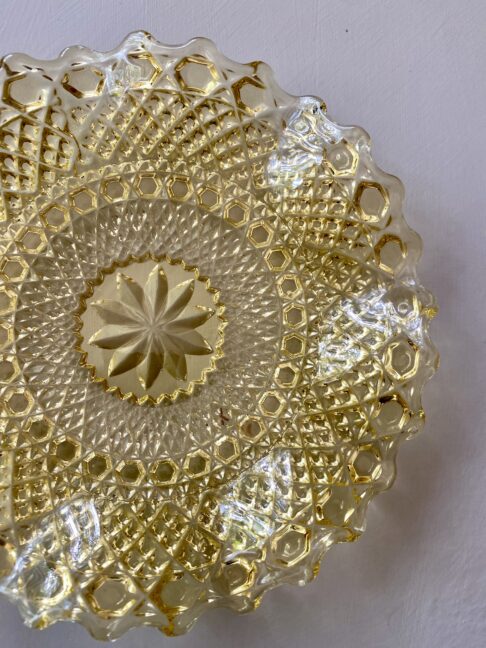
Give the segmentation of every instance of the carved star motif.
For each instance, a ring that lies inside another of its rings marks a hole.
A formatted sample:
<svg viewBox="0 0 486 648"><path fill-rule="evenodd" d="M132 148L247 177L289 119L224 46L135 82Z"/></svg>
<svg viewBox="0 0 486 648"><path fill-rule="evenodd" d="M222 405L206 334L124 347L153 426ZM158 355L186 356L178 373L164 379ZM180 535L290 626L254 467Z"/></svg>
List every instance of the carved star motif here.
<svg viewBox="0 0 486 648"><path fill-rule="evenodd" d="M117 273L117 300L102 300L92 303L104 325L89 338L89 343L103 349L113 351L108 368L108 376L116 376L135 369L144 389L149 389L157 379L161 371L165 370L177 380L187 380L187 367L186 356L209 355L213 350L207 340L196 330L214 315L214 310L200 305L191 305L196 281L191 279L180 283L169 289L167 278L161 265L157 265L152 270L143 286L121 272Z"/></svg>

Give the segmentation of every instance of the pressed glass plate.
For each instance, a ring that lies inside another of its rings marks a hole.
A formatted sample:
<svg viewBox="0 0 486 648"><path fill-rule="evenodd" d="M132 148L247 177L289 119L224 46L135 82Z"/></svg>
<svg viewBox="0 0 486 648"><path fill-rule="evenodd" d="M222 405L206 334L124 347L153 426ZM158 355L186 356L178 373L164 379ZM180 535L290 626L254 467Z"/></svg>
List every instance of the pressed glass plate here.
<svg viewBox="0 0 486 648"><path fill-rule="evenodd" d="M394 481L397 446L423 426L420 391L438 363L426 329L436 304L415 278L421 243L402 218L403 187L398 179L381 171L371 159L369 136L359 128L338 126L326 117L324 103L315 97L293 97L279 88L265 63L239 64L224 57L209 40L195 39L182 46L165 46L139 31L109 54L71 47L51 62L17 54L4 57L1 68L0 139L0 342L1 452L0 517L1 591L17 602L27 623L40 628L60 619L79 620L96 638L115 638L133 626L149 623L170 634L184 633L207 607L224 605L238 612L255 608L266 590L284 582L303 584L316 575L322 554L334 543L354 540L362 533L368 501Z"/></svg>

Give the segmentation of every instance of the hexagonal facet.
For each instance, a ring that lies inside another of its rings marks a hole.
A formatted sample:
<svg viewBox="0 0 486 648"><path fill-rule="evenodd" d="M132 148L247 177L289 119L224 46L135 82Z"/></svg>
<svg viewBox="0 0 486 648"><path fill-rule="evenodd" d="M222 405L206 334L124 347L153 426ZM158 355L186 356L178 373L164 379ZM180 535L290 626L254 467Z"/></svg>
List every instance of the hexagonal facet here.
<svg viewBox="0 0 486 648"><path fill-rule="evenodd" d="M43 107L47 100L49 92L49 84L45 78L40 74L36 75L28 74L23 75L19 75L7 80L4 86L3 95L5 102L21 110Z"/></svg>
<svg viewBox="0 0 486 648"><path fill-rule="evenodd" d="M178 470L176 464L170 459L164 459L166 460L161 460L155 463L151 473L153 477L156 482L162 485L167 485L175 482L177 475Z"/></svg>
<svg viewBox="0 0 486 648"><path fill-rule="evenodd" d="M380 184L372 182L361 182L357 189L355 196L355 203L358 213L365 222L377 222L381 220L387 212L389 205L389 201L387 192Z"/></svg>
<svg viewBox="0 0 486 648"><path fill-rule="evenodd" d="M67 209L63 206L56 204L50 207L40 215L47 228L53 231L60 231L67 223L69 219L69 214Z"/></svg>
<svg viewBox="0 0 486 648"><path fill-rule="evenodd" d="M33 399L30 393L20 387L16 389L12 389L8 391L5 397L5 401L8 411L14 416L23 416L29 412L33 404Z"/></svg>
<svg viewBox="0 0 486 648"><path fill-rule="evenodd" d="M72 193L70 198L71 204L74 209L80 213L85 213L93 209L96 204L96 196L92 190L85 188L76 191Z"/></svg>
<svg viewBox="0 0 486 648"><path fill-rule="evenodd" d="M285 275L278 278L277 285L279 293L282 297L290 299L296 298L300 294L302 290L302 286L299 278L293 275Z"/></svg>
<svg viewBox="0 0 486 648"><path fill-rule="evenodd" d="M162 184L160 180L155 173L148 173L140 175L135 183L135 189L141 196L146 197L155 197L160 191Z"/></svg>
<svg viewBox="0 0 486 648"><path fill-rule="evenodd" d="M284 318L287 324L292 328L297 328L304 324L306 320L306 315L304 307L300 305L296 304L288 304L284 309Z"/></svg>
<svg viewBox="0 0 486 648"><path fill-rule="evenodd" d="M233 460L236 456L238 452L238 448L236 440L230 437L225 437L219 441L216 445L216 452L223 462L229 462Z"/></svg>
<svg viewBox="0 0 486 648"><path fill-rule="evenodd" d="M269 225L263 222L258 222L251 225L248 230L248 237L249 239L255 247L259 248L267 246L271 241L273 236L273 232Z"/></svg>
<svg viewBox="0 0 486 648"><path fill-rule="evenodd" d="M406 256L406 246L397 236L387 235L382 237L375 247L375 251L378 261L380 267L386 271L392 273L396 271Z"/></svg>
<svg viewBox="0 0 486 648"><path fill-rule="evenodd" d="M187 457L185 462L184 467L187 472L193 476L200 476L206 472L209 464L209 456L202 451L197 451Z"/></svg>
<svg viewBox="0 0 486 648"><path fill-rule="evenodd" d="M420 316L421 306L416 293L404 285L398 285L387 292L385 299L394 309L397 317L405 321L410 321L415 320Z"/></svg>
<svg viewBox="0 0 486 648"><path fill-rule="evenodd" d="M413 377L417 371L419 363L420 356L418 347L412 341L403 339L392 343L388 347L385 356L385 365L388 373L397 380L406 380Z"/></svg>
<svg viewBox="0 0 486 648"><path fill-rule="evenodd" d="M400 395L395 394L389 397L385 397L380 400L380 406L375 419L374 424L378 431L386 433L391 433L394 431L401 430L409 418L409 410L407 405Z"/></svg>
<svg viewBox="0 0 486 648"><path fill-rule="evenodd" d="M309 553L310 547L310 531L303 527L296 525L291 525L289 528L285 528L282 532L276 534L271 544L273 558L277 562L286 566L290 566L295 564L302 560Z"/></svg>
<svg viewBox="0 0 486 648"><path fill-rule="evenodd" d="M35 440L45 439L52 431L54 426L52 422L45 417L34 417L29 420L27 427L27 431L31 437Z"/></svg>
<svg viewBox="0 0 486 648"><path fill-rule="evenodd" d="M123 616L135 605L136 601L135 593L136 589L129 579L124 576L103 576L95 581L88 591L87 596L94 611L104 618L119 617Z"/></svg>
<svg viewBox="0 0 486 648"><path fill-rule="evenodd" d="M216 187L211 187L203 187L198 193L198 201L201 207L208 211L213 211L219 207L221 198L219 189Z"/></svg>
<svg viewBox="0 0 486 648"><path fill-rule="evenodd" d="M85 66L72 70L65 74L62 81L63 88L77 98L92 98L100 95L103 89L104 83L104 73L97 69L89 66Z"/></svg>
<svg viewBox="0 0 486 648"><path fill-rule="evenodd" d="M233 85L233 91L237 105L242 110L252 115L256 114L267 107L266 100L265 86L258 80L248 77L244 77Z"/></svg>
<svg viewBox="0 0 486 648"><path fill-rule="evenodd" d="M249 217L249 208L236 199L226 205L224 212L224 217L229 223L235 227L239 227L248 221Z"/></svg>
<svg viewBox="0 0 486 648"><path fill-rule="evenodd" d="M142 462L138 460L128 460L126 461L122 461L117 468L117 472L122 481L126 483L131 485L138 484L141 480L144 474L144 470Z"/></svg>
<svg viewBox="0 0 486 648"><path fill-rule="evenodd" d="M278 368L276 374L276 380L279 385L283 387L293 387L297 383L298 377L298 371L296 367L290 363L282 363Z"/></svg>
<svg viewBox="0 0 486 648"><path fill-rule="evenodd" d="M32 227L28 227L20 237L18 245L21 250L27 253L33 254L39 252L43 249L47 242L45 234L40 228Z"/></svg>
<svg viewBox="0 0 486 648"><path fill-rule="evenodd" d="M287 250L283 248L275 248L267 251L265 255L265 259L269 268L273 271L280 271L284 270L289 264L291 259L289 254Z"/></svg>
<svg viewBox="0 0 486 648"><path fill-rule="evenodd" d="M352 175L355 173L358 160L358 155L354 147L342 140L330 148L327 153L327 161L335 176L345 176Z"/></svg>
<svg viewBox="0 0 486 648"><path fill-rule="evenodd" d="M370 483L378 479L381 475L382 471L381 460L381 456L377 448L372 445L367 445L360 448L349 467L352 479L357 483Z"/></svg>
<svg viewBox="0 0 486 648"><path fill-rule="evenodd" d="M255 441L259 439L263 434L265 430L260 420L256 418L249 417L244 420L240 427L242 435L246 437L251 440Z"/></svg>
<svg viewBox="0 0 486 648"><path fill-rule="evenodd" d="M260 400L260 408L265 415L270 416L278 416L281 412L283 408L284 404L281 394L275 391L271 391L263 395Z"/></svg>
<svg viewBox="0 0 486 648"><path fill-rule="evenodd" d="M161 74L163 70L157 59L150 52L137 52L128 54L127 58L130 65L130 76L132 87L137 88L141 88L150 87L154 85Z"/></svg>
<svg viewBox="0 0 486 648"><path fill-rule="evenodd" d="M108 473L111 468L111 461L109 457L103 454L94 452L85 459L85 464L87 472L93 477L99 479L103 478Z"/></svg>
<svg viewBox="0 0 486 648"><path fill-rule="evenodd" d="M24 280L27 275L28 271L28 264L21 256L5 256L0 263L0 273L4 281L8 282Z"/></svg>
<svg viewBox="0 0 486 648"><path fill-rule="evenodd" d="M67 437L63 439L56 441L56 457L62 461L67 462L71 461L75 458L79 451L79 444L71 438Z"/></svg>
<svg viewBox="0 0 486 648"><path fill-rule="evenodd" d="M205 93L214 89L218 82L218 74L214 65L202 56L191 56L183 59L176 67L176 77L182 89L200 93Z"/></svg>
<svg viewBox="0 0 486 648"><path fill-rule="evenodd" d="M174 176L168 180L167 185L167 191L170 197L174 200L179 201L183 201L187 200L191 193L191 187L189 179L184 176Z"/></svg>
<svg viewBox="0 0 486 648"><path fill-rule="evenodd" d="M215 576L214 581L219 591L224 594L233 596L241 594L249 589L254 584L256 573L256 567L243 558L237 558L225 562L218 571Z"/></svg>
<svg viewBox="0 0 486 648"><path fill-rule="evenodd" d="M287 354L291 357L296 357L302 354L303 352L305 342L303 337L297 334L290 334L285 336L283 340L283 347Z"/></svg>
<svg viewBox="0 0 486 648"><path fill-rule="evenodd" d="M116 177L118 178L110 178L104 181L102 185L102 192L104 196L109 202L113 202L125 199L127 198L129 192L129 188L126 182L122 178Z"/></svg>

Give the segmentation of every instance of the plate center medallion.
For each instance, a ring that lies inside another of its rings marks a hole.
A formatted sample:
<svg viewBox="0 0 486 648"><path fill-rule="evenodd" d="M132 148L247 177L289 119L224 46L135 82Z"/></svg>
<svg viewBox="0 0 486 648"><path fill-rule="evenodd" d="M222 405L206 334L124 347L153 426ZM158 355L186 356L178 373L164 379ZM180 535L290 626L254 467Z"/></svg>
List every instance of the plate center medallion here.
<svg viewBox="0 0 486 648"><path fill-rule="evenodd" d="M223 315L224 307L219 301L219 291L211 287L209 278L200 276L198 269L168 257L150 258L132 258L123 263L115 263L87 285L89 289L82 295L78 321L82 364L90 369L93 379L123 398L133 398L139 404L147 403L156 404L165 399L174 400L181 393L191 394L196 384L204 382L208 373L215 369L215 360L222 355L224 320Z"/></svg>

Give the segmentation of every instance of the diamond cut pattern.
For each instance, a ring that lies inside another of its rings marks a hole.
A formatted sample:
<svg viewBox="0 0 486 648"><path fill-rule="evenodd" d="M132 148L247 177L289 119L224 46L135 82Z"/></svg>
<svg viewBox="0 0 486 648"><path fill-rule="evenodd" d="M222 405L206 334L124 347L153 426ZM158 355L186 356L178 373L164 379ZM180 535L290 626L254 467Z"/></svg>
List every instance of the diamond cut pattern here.
<svg viewBox="0 0 486 648"><path fill-rule="evenodd" d="M178 49L164 46L143 34L133 34L112 54L68 49L58 61L39 63L44 75L25 67L22 57L6 57L1 68L2 96L0 134L0 256L19 258L27 271L13 281L5 275L5 288L15 296L2 318L3 354L16 357L20 371L14 378L0 383L0 398L5 404L14 390L33 404L26 413L1 413L2 467L9 471L11 488L0 492L8 521L1 550L14 557L30 554L40 574L60 581L59 599L26 592L16 568L0 588L16 600L30 623L79 616L99 638L113 638L129 626L149 622L174 635L185 631L205 608L219 603L241 611L253 608L269 583L310 580L321 554L335 542L352 540L363 531L367 502L392 482L398 440L417 432L423 421L419 388L433 371L437 359L426 330L434 299L417 283L414 265L420 243L401 218L401 189L395 180L377 169L370 156L368 139L360 129L343 129L326 119L322 103L310 97L294 98L277 88L264 66L229 63L209 42L197 39ZM199 270L220 292L227 319L222 358L204 383L169 406L145 407L106 392L81 363L76 334L81 296L107 267L146 254L180 259ZM85 536L69 537L69 525L57 523L61 509L90 520L91 538L76 568L79 597L69 595L74 543L85 543ZM64 78L74 62L77 70L96 69L96 88L71 93ZM384 198L380 218L368 218L359 187L371 182ZM400 264L380 266L380 247L388 235L399 242ZM96 601L111 586L125 589L126 606L102 609ZM417 355L405 377L396 371L398 350L413 348ZM158 461L170 460L174 477L165 483L156 477ZM25 230L42 233L40 249L26 250ZM20 77L41 103L32 105L13 84ZM415 311L401 315L404 286L417 302ZM42 217L54 206L65 216L54 229ZM296 380L278 381L279 371L290 364ZM218 197L209 210L201 198L209 187ZM235 451L226 462L219 449L229 438ZM36 547L46 541L54 574ZM40 437L32 421L45 421L46 437ZM95 455L107 470L87 469ZM286 316L293 309L303 315L298 325ZM373 467L366 472L361 463L365 453ZM394 347L392 361L389 349L396 339L410 341ZM238 219L225 217L236 204ZM142 188L150 177L150 192Z"/></svg>

